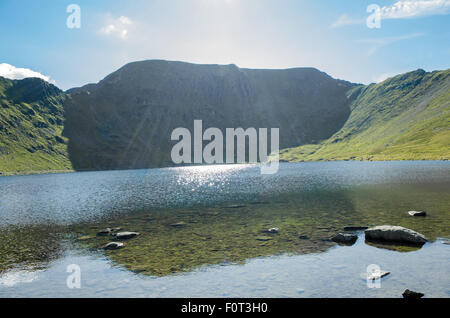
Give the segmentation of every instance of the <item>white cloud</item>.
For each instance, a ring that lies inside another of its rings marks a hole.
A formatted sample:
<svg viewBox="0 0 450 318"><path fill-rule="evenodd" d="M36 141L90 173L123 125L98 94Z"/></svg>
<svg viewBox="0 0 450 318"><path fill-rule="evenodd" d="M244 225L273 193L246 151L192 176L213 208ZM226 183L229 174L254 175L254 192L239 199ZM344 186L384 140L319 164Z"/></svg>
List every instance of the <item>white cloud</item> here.
<svg viewBox="0 0 450 318"><path fill-rule="evenodd" d="M331 28L336 28L348 25L362 24L366 20L362 19L358 19L349 17L347 14L342 14L331 26Z"/></svg>
<svg viewBox="0 0 450 318"><path fill-rule="evenodd" d="M381 15L382 19L393 19L412 18L424 16L435 15L444 15L450 13L450 0L408 0L404 1L398 1L390 6L385 6L381 8Z"/></svg>
<svg viewBox="0 0 450 318"><path fill-rule="evenodd" d="M99 30L98 33L102 35L111 36L115 36L123 40L125 40L127 37L129 33L129 28L133 23L133 21L129 18L125 16L120 16L119 18L115 18L109 17L108 16L106 25Z"/></svg>
<svg viewBox="0 0 450 318"><path fill-rule="evenodd" d="M18 68L12 65L5 63L0 63L0 76L10 79L21 79L25 78L34 77L40 78L44 80L53 84L56 84L55 81L50 79L50 77L26 68Z"/></svg>

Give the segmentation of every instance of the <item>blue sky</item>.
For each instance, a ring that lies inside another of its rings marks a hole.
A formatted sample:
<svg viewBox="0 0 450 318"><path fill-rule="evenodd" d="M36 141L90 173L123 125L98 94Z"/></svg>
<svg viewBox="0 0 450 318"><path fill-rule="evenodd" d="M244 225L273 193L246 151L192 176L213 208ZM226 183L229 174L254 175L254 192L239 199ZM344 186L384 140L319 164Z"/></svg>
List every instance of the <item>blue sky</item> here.
<svg viewBox="0 0 450 318"><path fill-rule="evenodd" d="M12 77L36 76L37 72L64 89L98 81L130 61L149 59L179 60L197 63L235 64L241 67L262 68L315 67L335 77L359 83L376 82L393 75L419 68L429 71L450 68L450 0L411 0L399 1L329 0L325 1L281 0L141 0L128 1L108 0L38 0L0 0L0 75ZM81 28L70 29L65 25L69 14L65 10L71 3L79 5L81 12ZM378 4L381 23L381 28L368 28L366 21L370 14L365 11L369 4Z"/></svg>

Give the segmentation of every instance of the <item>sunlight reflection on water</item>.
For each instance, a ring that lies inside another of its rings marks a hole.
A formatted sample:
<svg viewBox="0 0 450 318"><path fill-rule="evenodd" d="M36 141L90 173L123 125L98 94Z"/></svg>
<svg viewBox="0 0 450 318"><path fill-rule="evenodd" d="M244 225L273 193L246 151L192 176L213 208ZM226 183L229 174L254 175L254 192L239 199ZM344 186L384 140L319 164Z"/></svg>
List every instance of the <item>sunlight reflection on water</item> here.
<svg viewBox="0 0 450 318"><path fill-rule="evenodd" d="M281 194L321 189L334 189L366 184L386 184L393 183L408 184L420 182L448 183L450 179L450 164L445 162L325 162L317 163L280 164L279 173L272 175L261 175L259 165L230 165L186 167L142 170L112 171L0 177L0 224L29 224L48 223L69 224L87 220L94 220L110 215L127 214L145 210L195 206L211 206L228 202L249 202L257 200L262 196L275 198Z"/></svg>

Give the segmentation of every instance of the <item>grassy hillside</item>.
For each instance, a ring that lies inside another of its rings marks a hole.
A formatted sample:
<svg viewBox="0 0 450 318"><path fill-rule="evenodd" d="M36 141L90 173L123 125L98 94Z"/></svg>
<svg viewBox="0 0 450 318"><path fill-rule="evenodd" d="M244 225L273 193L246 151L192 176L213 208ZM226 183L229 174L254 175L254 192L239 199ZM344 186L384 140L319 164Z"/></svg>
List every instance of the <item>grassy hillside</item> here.
<svg viewBox="0 0 450 318"><path fill-rule="evenodd" d="M71 164L68 158L67 149L67 139L62 136L64 117L62 103L65 98L64 93L56 87L38 78L29 78L21 80L11 80L0 77L0 173L4 175L19 173L27 173L52 170L71 170Z"/></svg>
<svg viewBox="0 0 450 318"><path fill-rule="evenodd" d="M343 160L353 159L358 160L413 160L450 159L450 70L427 73L421 69L388 79L381 83L355 87L347 93L352 100L350 116L344 126L335 133L332 137L317 144L310 144L282 150L280 156L280 160L293 161Z"/></svg>

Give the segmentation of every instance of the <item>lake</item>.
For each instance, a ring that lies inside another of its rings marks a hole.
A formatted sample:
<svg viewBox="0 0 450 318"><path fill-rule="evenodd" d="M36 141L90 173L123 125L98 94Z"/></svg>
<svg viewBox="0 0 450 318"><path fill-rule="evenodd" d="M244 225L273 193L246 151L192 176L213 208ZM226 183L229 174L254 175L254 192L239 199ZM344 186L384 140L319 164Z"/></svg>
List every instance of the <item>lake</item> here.
<svg viewBox="0 0 450 318"><path fill-rule="evenodd" d="M261 175L258 165L225 165L118 171L86 172L0 177L0 297L399 297L406 288L425 293L425 297L450 297L450 163L442 161L358 162L341 162L281 163L277 175ZM329 239L343 230L343 226L373 226L385 224L403 226L422 233L430 241L421 247L382 245L365 242L363 231L356 232L359 240L352 246L339 246ZM97 232L107 227L139 232L140 236L126 241L123 249L106 251L101 248L111 240L111 236L96 236ZM381 280L380 288L369 288L363 275L369 265L375 265L391 273ZM81 288L68 288L66 282L68 276L67 267L74 263L81 269ZM411 217L406 213L410 210L427 210L427 217ZM279 233L267 233L267 229L277 227Z"/></svg>

